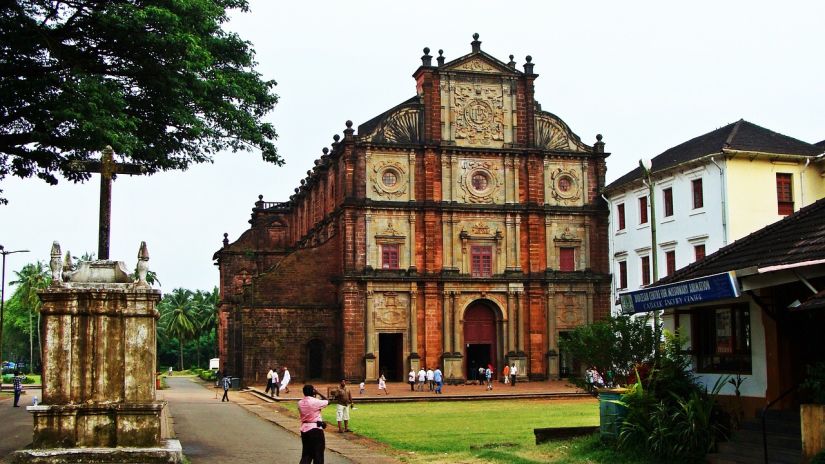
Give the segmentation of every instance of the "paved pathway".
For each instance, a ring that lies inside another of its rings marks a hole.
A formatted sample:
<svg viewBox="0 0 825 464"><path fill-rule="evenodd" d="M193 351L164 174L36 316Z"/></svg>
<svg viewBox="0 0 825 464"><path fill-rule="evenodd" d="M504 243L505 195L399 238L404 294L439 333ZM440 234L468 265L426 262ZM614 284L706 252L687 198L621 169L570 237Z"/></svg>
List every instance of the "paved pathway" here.
<svg viewBox="0 0 825 464"><path fill-rule="evenodd" d="M32 399L35 396L41 399L41 391L37 389L30 390L26 389L25 394L21 396L19 403L20 408L13 408L13 396L2 396L0 400L0 461L14 451L28 446L32 441L32 437L33 419L31 414L27 412L25 406L31 405Z"/></svg>
<svg viewBox="0 0 825 464"><path fill-rule="evenodd" d="M256 403L245 395L231 391L229 395L231 402L220 402L220 395L190 378L180 377L167 378L170 389L160 391L158 396L164 398L169 402L174 432L181 442L184 453L193 464L240 462L295 463L300 461L301 445L299 436L254 414L237 403L253 407ZM325 462L335 464L353 462L343 456L327 449Z"/></svg>

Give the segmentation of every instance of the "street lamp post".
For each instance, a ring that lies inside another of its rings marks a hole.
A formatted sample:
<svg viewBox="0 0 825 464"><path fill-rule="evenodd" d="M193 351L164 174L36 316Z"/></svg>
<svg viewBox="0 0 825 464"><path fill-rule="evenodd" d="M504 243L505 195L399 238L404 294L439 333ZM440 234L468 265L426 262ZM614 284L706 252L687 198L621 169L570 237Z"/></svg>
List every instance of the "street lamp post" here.
<svg viewBox="0 0 825 464"><path fill-rule="evenodd" d="M5 270L6 256L10 254L29 252L29 250L22 250L6 251L3 245L0 245L0 255L2 255L2 276L0 279L0 389L2 386L2 364L3 360L2 351L2 341L4 318L4 308L5 296L4 292L5 288Z"/></svg>
<svg viewBox="0 0 825 464"><path fill-rule="evenodd" d="M658 279L658 262L657 241L656 228L657 224L656 219L654 184L651 171L653 162L649 159L639 159L639 165L642 170L648 189L648 201L650 208L651 251L652 263L652 271L651 284ZM660 329L660 317L658 309L653 311L654 323L654 334L656 345L656 353L658 353L658 346L661 338Z"/></svg>

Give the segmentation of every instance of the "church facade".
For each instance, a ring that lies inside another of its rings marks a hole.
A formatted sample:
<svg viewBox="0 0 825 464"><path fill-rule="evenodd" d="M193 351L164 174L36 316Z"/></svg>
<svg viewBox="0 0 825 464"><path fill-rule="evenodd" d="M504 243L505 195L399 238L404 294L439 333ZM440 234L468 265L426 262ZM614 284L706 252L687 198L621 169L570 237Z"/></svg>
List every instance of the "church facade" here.
<svg viewBox="0 0 825 464"><path fill-rule="evenodd" d="M214 258L220 270L219 349L222 369L248 382L261 382L269 367L286 365L297 380L375 379L382 374L391 380L405 380L408 370L440 366L448 382L469 379L478 366L492 364L499 375L505 363L517 365L522 379L560 378L578 368L557 346L568 330L609 315L611 286L608 258L608 210L600 194L605 182L606 156L600 135L591 146L581 141L560 118L543 110L534 98L535 75L531 56L519 71L512 57L505 63L484 52L476 34L470 53L447 63L440 50L434 61L427 48L414 75L416 95L354 129L348 120L342 138L336 136L287 202L255 202L249 229L231 244L227 237Z"/></svg>

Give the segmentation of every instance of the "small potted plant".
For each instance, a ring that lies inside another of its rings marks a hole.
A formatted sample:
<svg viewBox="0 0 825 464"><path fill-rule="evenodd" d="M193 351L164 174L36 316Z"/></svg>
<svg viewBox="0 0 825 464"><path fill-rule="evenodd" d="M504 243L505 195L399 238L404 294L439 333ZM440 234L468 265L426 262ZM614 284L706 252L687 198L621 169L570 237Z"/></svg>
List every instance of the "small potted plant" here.
<svg viewBox="0 0 825 464"><path fill-rule="evenodd" d="M807 378L801 385L802 390L805 400L800 407L801 418L802 438L803 462L809 462L815 456L825 450L825 361L807 367Z"/></svg>

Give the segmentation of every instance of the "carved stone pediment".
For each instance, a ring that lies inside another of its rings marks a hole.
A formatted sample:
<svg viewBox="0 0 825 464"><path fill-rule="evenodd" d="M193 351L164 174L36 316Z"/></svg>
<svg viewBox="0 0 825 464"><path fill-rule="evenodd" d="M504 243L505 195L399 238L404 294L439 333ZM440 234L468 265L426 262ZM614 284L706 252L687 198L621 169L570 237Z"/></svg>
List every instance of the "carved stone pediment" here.
<svg viewBox="0 0 825 464"><path fill-rule="evenodd" d="M407 328L407 320L408 304L406 296L393 292L387 292L376 295L375 299L375 325L379 328Z"/></svg>
<svg viewBox="0 0 825 464"><path fill-rule="evenodd" d="M549 112L539 112L535 119L536 138L535 143L537 148L558 151L587 152L592 152L592 148L581 142L580 138L570 130L570 128L561 119Z"/></svg>
<svg viewBox="0 0 825 464"><path fill-rule="evenodd" d="M505 64L483 52L482 53L471 55L447 64L444 69L451 71L460 71L481 73L516 75L521 73L517 70L509 67Z"/></svg>
<svg viewBox="0 0 825 464"><path fill-rule="evenodd" d="M570 242L578 242L582 240L579 237L575 232L571 231L569 227L565 227L563 231L555 237L555 241Z"/></svg>
<svg viewBox="0 0 825 464"><path fill-rule="evenodd" d="M557 298L557 324L559 328L576 327L585 323L586 319L585 314L586 310L585 295L579 293L567 292L569 293L559 294Z"/></svg>
<svg viewBox="0 0 825 464"><path fill-rule="evenodd" d="M466 82L456 84L451 95L453 111L452 115L456 141L473 146L486 146L504 141L504 120L503 93L501 85Z"/></svg>
<svg viewBox="0 0 825 464"><path fill-rule="evenodd" d="M418 108L401 108L385 117L370 133L363 136L365 140L377 143L416 144L420 142L421 113Z"/></svg>

